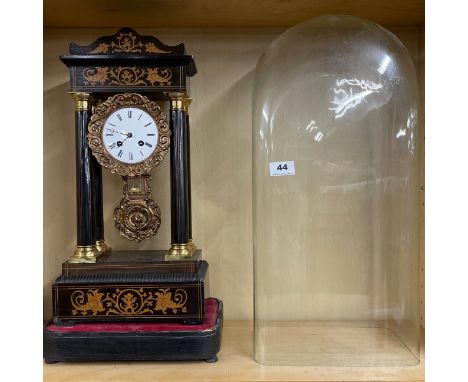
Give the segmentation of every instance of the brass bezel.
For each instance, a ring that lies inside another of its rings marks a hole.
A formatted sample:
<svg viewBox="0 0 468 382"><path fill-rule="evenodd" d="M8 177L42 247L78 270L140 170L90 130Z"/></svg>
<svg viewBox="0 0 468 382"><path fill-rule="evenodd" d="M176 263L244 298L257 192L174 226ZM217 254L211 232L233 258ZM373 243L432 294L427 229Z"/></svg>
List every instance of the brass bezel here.
<svg viewBox="0 0 468 382"><path fill-rule="evenodd" d="M170 143L170 131L167 116L155 102L150 100L145 96L135 93L125 93L112 96L97 106L95 108L88 127L88 144L93 154L102 166L109 169L112 173L116 173L122 176L137 176L147 173L162 161L169 149ZM105 122L110 115L116 111L128 107L132 107L139 108L147 112L156 121L159 136L157 146L151 155L143 161L131 164L122 162L116 159L108 152L103 143L102 136L102 131Z"/></svg>

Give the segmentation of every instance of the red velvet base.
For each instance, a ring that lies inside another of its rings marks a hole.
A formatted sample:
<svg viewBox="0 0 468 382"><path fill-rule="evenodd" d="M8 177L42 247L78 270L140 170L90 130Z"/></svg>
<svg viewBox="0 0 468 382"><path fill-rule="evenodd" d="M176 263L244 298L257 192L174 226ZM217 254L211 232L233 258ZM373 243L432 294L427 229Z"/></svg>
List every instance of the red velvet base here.
<svg viewBox="0 0 468 382"><path fill-rule="evenodd" d="M179 323L170 323L144 322L140 323L118 322L106 322L82 323L67 327L50 324L44 328L44 358L46 363L53 363L63 361L129 361L152 360L204 360L215 363L221 344L223 321L223 302L214 298L205 299L205 319L202 325L183 325Z"/></svg>
<svg viewBox="0 0 468 382"><path fill-rule="evenodd" d="M75 332L90 332L109 333L152 332L174 332L181 331L185 332L190 331L200 331L212 329L216 324L218 309L218 300L211 298L207 298L205 301L205 315L203 323L200 325L186 325L178 323L160 323L156 322L128 323L115 322L107 323L79 323L72 326L58 326L52 323L47 326L46 330L52 332L70 333Z"/></svg>

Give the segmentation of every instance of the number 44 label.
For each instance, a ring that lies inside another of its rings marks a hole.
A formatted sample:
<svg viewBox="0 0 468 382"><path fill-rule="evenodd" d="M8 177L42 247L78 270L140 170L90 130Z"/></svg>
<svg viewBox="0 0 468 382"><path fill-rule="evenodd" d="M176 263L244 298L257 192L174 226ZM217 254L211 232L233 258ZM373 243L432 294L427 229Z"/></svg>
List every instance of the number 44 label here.
<svg viewBox="0 0 468 382"><path fill-rule="evenodd" d="M270 162L269 164L270 176L280 176L291 175L295 175L295 170L294 161L283 161L281 162Z"/></svg>

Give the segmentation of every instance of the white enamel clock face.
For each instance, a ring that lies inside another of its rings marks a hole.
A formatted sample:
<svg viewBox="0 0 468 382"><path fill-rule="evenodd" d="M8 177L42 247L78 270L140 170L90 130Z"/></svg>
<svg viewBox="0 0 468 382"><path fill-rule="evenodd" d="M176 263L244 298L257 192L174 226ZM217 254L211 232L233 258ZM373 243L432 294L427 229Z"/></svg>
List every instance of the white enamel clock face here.
<svg viewBox="0 0 468 382"><path fill-rule="evenodd" d="M131 107L126 107L115 111L108 117L104 124L102 131L102 137L104 146L111 156L122 163L132 164L140 162L146 159L153 153L157 146L159 136L156 121L145 111L139 108Z"/></svg>

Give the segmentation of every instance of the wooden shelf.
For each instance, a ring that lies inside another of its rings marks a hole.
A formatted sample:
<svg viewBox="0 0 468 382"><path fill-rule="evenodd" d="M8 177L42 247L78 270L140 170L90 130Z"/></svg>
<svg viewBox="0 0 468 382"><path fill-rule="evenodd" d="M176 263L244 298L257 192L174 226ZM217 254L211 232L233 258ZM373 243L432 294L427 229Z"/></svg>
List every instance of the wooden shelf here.
<svg viewBox="0 0 468 382"><path fill-rule="evenodd" d="M424 347L421 352L421 361L418 366L398 367L294 367L278 366L262 366L255 362L252 355L252 322L246 321L225 321L222 344L218 362L211 364L202 362L110 362L88 363L60 363L49 365L44 365L44 382L62 381L73 382L124 381L129 382L138 382L150 380L159 381L246 381L344 381L348 382L379 381L417 382L424 381Z"/></svg>
<svg viewBox="0 0 468 382"><path fill-rule="evenodd" d="M348 14L367 18L386 26L400 26L419 25L424 23L424 0L361 0L357 1L341 0L296 0L292 1L276 0L240 0L236 1L220 0L141 0L137 1L109 0L82 0L71 3L60 0L44 0L44 27L113 27L118 28L123 26L138 27L289 27L312 17L327 14Z"/></svg>

